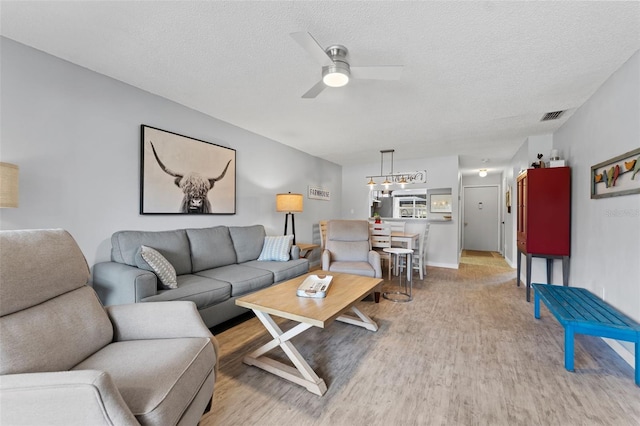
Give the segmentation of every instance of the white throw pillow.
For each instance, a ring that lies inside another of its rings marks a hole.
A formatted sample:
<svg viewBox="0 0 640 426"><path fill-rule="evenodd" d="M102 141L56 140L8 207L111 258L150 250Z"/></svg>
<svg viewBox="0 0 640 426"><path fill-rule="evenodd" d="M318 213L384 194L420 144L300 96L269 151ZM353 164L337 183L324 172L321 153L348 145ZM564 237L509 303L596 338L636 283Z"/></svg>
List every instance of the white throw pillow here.
<svg viewBox="0 0 640 426"><path fill-rule="evenodd" d="M290 252L292 245L293 235L287 235L285 236L266 236L264 242L261 254L257 260L260 261L288 261L290 258Z"/></svg>
<svg viewBox="0 0 640 426"><path fill-rule="evenodd" d="M150 247L142 245L140 248L140 254L156 274L165 288L168 289L174 289L178 287L177 282L177 277L175 269L167 259L160 253L156 250Z"/></svg>

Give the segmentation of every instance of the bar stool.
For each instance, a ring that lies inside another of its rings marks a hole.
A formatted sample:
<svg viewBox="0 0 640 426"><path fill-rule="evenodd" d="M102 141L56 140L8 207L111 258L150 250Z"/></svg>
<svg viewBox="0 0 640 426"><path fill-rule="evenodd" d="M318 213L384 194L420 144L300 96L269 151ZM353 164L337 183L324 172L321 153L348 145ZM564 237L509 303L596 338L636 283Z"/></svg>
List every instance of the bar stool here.
<svg viewBox="0 0 640 426"><path fill-rule="evenodd" d="M412 260L413 250L396 247L392 247L388 248L384 248L383 251L392 255L395 255L395 265L399 265L400 256L406 256L406 278L403 286L402 281L402 274L400 271L399 276L398 291L390 292L384 292L383 297L388 300L395 302L408 302L412 300Z"/></svg>

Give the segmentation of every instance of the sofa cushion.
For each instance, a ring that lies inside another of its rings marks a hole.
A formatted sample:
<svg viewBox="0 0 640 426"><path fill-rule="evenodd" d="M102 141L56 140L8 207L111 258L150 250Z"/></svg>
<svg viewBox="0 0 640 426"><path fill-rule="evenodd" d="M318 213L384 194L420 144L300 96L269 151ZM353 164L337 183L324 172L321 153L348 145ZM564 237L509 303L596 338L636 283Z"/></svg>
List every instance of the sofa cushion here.
<svg viewBox="0 0 640 426"><path fill-rule="evenodd" d="M169 290L165 290L159 291L156 295L144 298L141 302L160 301L185 300L194 302L199 310L221 302L231 297L231 285L227 282L213 279L197 275L187 274L177 276L178 284L178 288Z"/></svg>
<svg viewBox="0 0 640 426"><path fill-rule="evenodd" d="M264 239L266 235L263 225L253 225L255 226L233 227L229 227L229 231L232 239L237 257L237 263L241 263L257 259L261 253L264 243Z"/></svg>
<svg viewBox="0 0 640 426"><path fill-rule="evenodd" d="M206 277L228 282L231 286L231 296L233 297L249 293L256 290L270 286L273 282L273 273L266 270L253 268L242 265L229 265L226 266L198 272L197 275L201 275Z"/></svg>
<svg viewBox="0 0 640 426"><path fill-rule="evenodd" d="M292 244L293 235L286 235L284 236L266 236L264 239L264 244L261 252L257 260L260 261L278 261L282 262L290 260L290 252Z"/></svg>
<svg viewBox="0 0 640 426"><path fill-rule="evenodd" d="M196 395L202 384L214 368L214 364L209 361L216 356L209 338L177 338L173 339L128 341L112 343L75 366L73 370L96 370L108 372L127 405L141 424L173 425L177 424L184 412Z"/></svg>
<svg viewBox="0 0 640 426"><path fill-rule="evenodd" d="M160 282L157 287L160 289L173 289L177 288L177 278L175 268L158 251L148 246L142 245L135 257L136 263L139 268L152 271L158 276Z"/></svg>
<svg viewBox="0 0 640 426"><path fill-rule="evenodd" d="M105 311L92 288L86 285L80 288L69 292L27 309L0 318L0 334L2 341L0 345L0 375L8 374L59 371L69 370L76 364L111 342L113 338L113 327Z"/></svg>
<svg viewBox="0 0 640 426"><path fill-rule="evenodd" d="M297 259L285 262L271 261L259 261L257 260L244 263L242 266L250 267L269 271L273 273L275 283L291 279L306 273L309 271L309 261L306 259Z"/></svg>
<svg viewBox="0 0 640 426"><path fill-rule="evenodd" d="M218 227L195 229L187 229L186 232L189 239L191 253L192 271L195 272L236 263L236 254L228 227L224 226L216 226Z"/></svg>
<svg viewBox="0 0 640 426"><path fill-rule="evenodd" d="M172 264L176 271L177 275L187 274L191 273L191 259L189 242L185 230L181 229L180 230L164 231L118 231L113 234L111 240L112 245L111 256L113 261L137 267L135 260L135 256L140 246L144 245L152 247L158 251Z"/></svg>

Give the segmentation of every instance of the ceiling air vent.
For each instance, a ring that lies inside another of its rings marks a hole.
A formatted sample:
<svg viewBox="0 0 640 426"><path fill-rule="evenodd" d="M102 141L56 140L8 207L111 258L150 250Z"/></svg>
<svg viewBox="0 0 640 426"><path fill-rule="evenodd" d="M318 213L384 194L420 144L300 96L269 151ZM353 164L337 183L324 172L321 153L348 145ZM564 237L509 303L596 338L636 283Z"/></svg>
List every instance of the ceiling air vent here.
<svg viewBox="0 0 640 426"><path fill-rule="evenodd" d="M561 117L565 111L566 110L560 110L562 111L549 112L544 115L541 119L540 121L544 121L555 120Z"/></svg>

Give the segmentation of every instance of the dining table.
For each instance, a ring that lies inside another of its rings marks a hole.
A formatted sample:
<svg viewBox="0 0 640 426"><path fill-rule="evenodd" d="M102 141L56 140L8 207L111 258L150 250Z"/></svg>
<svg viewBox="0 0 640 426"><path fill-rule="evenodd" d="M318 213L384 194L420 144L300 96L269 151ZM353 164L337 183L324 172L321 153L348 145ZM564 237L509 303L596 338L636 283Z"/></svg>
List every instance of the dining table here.
<svg viewBox="0 0 640 426"><path fill-rule="evenodd" d="M419 248L419 233L395 232L391 232L391 242L397 242L404 243L407 249L413 250Z"/></svg>

